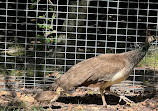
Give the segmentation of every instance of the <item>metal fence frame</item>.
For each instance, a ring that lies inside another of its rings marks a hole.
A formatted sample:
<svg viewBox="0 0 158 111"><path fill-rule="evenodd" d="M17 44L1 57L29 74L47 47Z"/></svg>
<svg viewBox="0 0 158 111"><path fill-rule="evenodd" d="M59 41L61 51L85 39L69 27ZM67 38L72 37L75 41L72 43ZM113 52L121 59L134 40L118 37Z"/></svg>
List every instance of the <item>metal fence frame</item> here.
<svg viewBox="0 0 158 111"><path fill-rule="evenodd" d="M105 53L120 53L135 49L142 43L148 32L147 30L151 30L152 34L157 35L158 25L158 9L154 9L157 4L158 6L158 2L153 2L150 0L88 0L78 0L74 1L68 0L63 1L59 0L54 1L48 0L42 1L30 0L24 1L18 0L14 1L8 0L4 2L0 0L1 5L0 8L1 15L0 16L0 37L1 35L0 44L0 69L1 73L0 84L0 89L5 90L21 90L31 88L31 89L42 88L52 83L57 77L57 75L63 74L71 67L75 64L85 59ZM150 84L152 88L147 87L147 91L151 92L157 88L155 84L157 81L158 74L156 66L158 66L157 53L157 43L153 43L153 47L149 49L152 55L148 53L144 60L148 63L147 59L150 55L153 60L151 64L152 68L150 67L143 66L135 68L128 81L124 81L120 84L115 85L110 89L118 93L122 87L124 93L128 95L143 94L146 89L146 85ZM125 91L131 92L127 94ZM153 79L148 80L149 78Z"/></svg>

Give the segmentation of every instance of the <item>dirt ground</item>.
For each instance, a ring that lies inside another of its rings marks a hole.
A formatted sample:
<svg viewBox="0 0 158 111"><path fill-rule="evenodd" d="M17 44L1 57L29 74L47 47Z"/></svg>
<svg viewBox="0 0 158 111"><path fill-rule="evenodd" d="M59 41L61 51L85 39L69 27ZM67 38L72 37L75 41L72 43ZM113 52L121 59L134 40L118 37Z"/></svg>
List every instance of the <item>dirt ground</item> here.
<svg viewBox="0 0 158 111"><path fill-rule="evenodd" d="M119 102L119 98L111 95L107 95L106 97L107 105L108 103L108 107L106 110L102 105L102 101L100 95L86 95L82 97L76 96L78 97L65 97L59 98L57 102L53 104L52 109L55 111L106 111L104 110L111 111L145 111L157 111L158 109L158 97L149 98L137 97L131 97L130 99L137 103L132 106L130 106L124 103L126 102L122 101L120 104ZM47 106L46 108L48 108Z"/></svg>
<svg viewBox="0 0 158 111"><path fill-rule="evenodd" d="M101 98L99 94L84 94L74 93L71 95L67 97L67 96L60 97L56 102L54 102L50 109L49 104L50 103L41 102L43 103L37 102L34 98L34 94L28 93L30 94L18 92L15 93L6 91L1 91L0 94L0 104L1 110L10 111L12 110L17 111L61 111L143 111L158 111L158 96L154 95L149 95L145 97L139 96L131 97L127 97L136 103L131 106L127 105L123 100L119 103L119 98L112 95L107 95L105 96L108 106L108 108L106 109L102 106L102 102Z"/></svg>

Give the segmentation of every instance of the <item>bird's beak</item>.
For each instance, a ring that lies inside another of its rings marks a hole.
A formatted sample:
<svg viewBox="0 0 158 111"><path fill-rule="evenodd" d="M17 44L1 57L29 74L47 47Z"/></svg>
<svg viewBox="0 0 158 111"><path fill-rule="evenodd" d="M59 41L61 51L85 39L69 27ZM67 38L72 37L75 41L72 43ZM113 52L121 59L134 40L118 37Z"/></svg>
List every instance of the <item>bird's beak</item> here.
<svg viewBox="0 0 158 111"><path fill-rule="evenodd" d="M155 36L155 40L157 44L158 38L158 36Z"/></svg>
<svg viewBox="0 0 158 111"><path fill-rule="evenodd" d="M154 36L153 35L154 41L158 40L158 36Z"/></svg>

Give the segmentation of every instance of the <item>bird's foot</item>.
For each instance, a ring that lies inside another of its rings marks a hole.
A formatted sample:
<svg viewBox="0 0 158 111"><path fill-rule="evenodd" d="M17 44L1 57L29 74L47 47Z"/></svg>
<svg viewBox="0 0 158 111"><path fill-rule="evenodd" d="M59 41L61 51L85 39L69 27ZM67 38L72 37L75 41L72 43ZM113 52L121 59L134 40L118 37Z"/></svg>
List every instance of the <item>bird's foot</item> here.
<svg viewBox="0 0 158 111"><path fill-rule="evenodd" d="M126 97L124 96L120 96L120 98L119 102L121 102L122 98L126 103L128 105L133 106L135 103Z"/></svg>
<svg viewBox="0 0 158 111"><path fill-rule="evenodd" d="M102 105L99 110L100 111L106 111L107 109L107 105L105 106L106 105Z"/></svg>
<svg viewBox="0 0 158 111"><path fill-rule="evenodd" d="M49 105L49 109L51 110L52 109L52 105Z"/></svg>
<svg viewBox="0 0 158 111"><path fill-rule="evenodd" d="M104 103L104 101L102 107L107 108L107 103Z"/></svg>

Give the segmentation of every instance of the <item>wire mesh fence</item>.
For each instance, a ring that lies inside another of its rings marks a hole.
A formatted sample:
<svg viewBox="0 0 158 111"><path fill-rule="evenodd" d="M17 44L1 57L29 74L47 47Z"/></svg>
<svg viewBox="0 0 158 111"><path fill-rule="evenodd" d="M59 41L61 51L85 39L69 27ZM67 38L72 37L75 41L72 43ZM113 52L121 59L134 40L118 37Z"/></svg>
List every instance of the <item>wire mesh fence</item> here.
<svg viewBox="0 0 158 111"><path fill-rule="evenodd" d="M157 9L158 2L150 0L75 0L77 1L71 0L24 0L8 0L4 1L0 0L0 73L0 86L1 90L18 90L44 88L49 85L75 64L83 60L105 53L120 53L129 51L140 47L148 33L157 36L158 25L158 7ZM135 95L151 93L157 89L158 65L158 52L157 43L153 43L146 56L138 65L127 80L113 86L111 90L118 93L123 93L127 95Z"/></svg>

